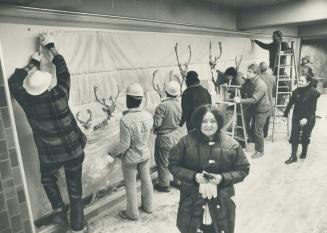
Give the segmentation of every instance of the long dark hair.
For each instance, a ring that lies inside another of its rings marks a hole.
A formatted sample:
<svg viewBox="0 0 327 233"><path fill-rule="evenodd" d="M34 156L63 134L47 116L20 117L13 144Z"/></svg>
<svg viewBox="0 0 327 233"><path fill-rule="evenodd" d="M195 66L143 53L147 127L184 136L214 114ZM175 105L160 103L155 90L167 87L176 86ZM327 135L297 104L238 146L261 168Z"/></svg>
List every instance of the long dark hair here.
<svg viewBox="0 0 327 233"><path fill-rule="evenodd" d="M213 105L207 104L209 105L203 105L197 108L193 113L191 117L191 123L192 127L193 127L199 131L201 131L201 127L203 118L206 113L211 112L214 116L216 120L218 125L218 129L217 132L220 132L224 125L224 115L218 108Z"/></svg>

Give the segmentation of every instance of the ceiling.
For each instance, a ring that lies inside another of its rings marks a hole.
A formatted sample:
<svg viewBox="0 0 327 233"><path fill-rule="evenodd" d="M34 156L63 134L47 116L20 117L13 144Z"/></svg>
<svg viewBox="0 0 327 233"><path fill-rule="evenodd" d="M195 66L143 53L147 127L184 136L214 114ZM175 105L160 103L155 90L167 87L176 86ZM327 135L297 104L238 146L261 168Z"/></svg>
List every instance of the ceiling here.
<svg viewBox="0 0 327 233"><path fill-rule="evenodd" d="M82 9L84 4L94 2L101 7L101 5L105 6L109 4L107 3L113 4L115 0L72 0L0 0L0 3L19 6L27 6L41 8L56 9L65 10L78 9ZM291 2L298 2L304 0L194 0L192 1L200 2L209 3L235 9L244 9L256 7L261 7L279 5ZM165 0L168 1L182 1L180 0ZM159 1L166 1L164 0L156 0ZM136 0L130 0L135 2ZM188 0L189 3L192 0Z"/></svg>
<svg viewBox="0 0 327 233"><path fill-rule="evenodd" d="M243 9L257 7L262 7L271 6L280 5L291 2L301 1L303 0L203 0L201 1L205 1L217 4L231 8L238 9Z"/></svg>

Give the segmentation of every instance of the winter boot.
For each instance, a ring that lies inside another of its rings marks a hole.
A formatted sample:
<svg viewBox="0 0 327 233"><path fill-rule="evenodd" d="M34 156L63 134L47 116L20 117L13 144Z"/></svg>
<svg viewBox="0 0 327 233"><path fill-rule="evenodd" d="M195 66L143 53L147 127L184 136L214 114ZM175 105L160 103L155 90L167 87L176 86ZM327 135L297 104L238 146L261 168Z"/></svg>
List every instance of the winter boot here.
<svg viewBox="0 0 327 233"><path fill-rule="evenodd" d="M290 158L289 159L285 161L285 164L290 164L297 161L297 154L298 144L292 143L292 153Z"/></svg>
<svg viewBox="0 0 327 233"><path fill-rule="evenodd" d="M302 144L302 152L300 156L300 159L305 159L307 155L308 145L309 144Z"/></svg>

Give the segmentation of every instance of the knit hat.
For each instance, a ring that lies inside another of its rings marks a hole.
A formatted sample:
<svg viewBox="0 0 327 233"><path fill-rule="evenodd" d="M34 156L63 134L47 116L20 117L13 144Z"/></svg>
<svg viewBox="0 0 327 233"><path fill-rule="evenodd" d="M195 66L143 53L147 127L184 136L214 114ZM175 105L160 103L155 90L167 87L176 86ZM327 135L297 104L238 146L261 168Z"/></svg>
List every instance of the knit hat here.
<svg viewBox="0 0 327 233"><path fill-rule="evenodd" d="M193 71L189 71L188 73L187 71L186 79L186 83L187 87L197 84L199 84L200 80L199 81L197 72Z"/></svg>
<svg viewBox="0 0 327 233"><path fill-rule="evenodd" d="M24 79L23 86L30 95L35 95L33 96L39 95L46 91L49 87L52 81L52 77L50 73L42 71L37 70Z"/></svg>

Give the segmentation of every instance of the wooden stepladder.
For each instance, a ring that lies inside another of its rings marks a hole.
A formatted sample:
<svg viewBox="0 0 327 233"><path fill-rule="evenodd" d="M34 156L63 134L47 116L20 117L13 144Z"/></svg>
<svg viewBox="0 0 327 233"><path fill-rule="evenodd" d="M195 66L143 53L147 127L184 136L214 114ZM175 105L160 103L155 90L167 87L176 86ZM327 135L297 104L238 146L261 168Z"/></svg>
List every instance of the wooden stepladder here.
<svg viewBox="0 0 327 233"><path fill-rule="evenodd" d="M283 113L289 101L290 97L298 82L298 74L297 65L294 54L294 41L291 42L291 48L286 51L282 51L280 43L279 45L278 52L276 58L275 69L277 69L276 80L276 84L275 101L273 111L273 119L272 138L273 142L275 134L280 133L287 133L288 137L290 133L290 120L291 119L287 118L286 124L282 117L283 117Z"/></svg>
<svg viewBox="0 0 327 233"><path fill-rule="evenodd" d="M224 130L225 130L227 134L232 135L230 136L238 141L244 142L245 147L247 147L247 137L248 139L247 132L245 122L243 107L241 103L236 103L232 100L225 98L225 100L216 102L219 105L227 105L227 108L233 107L233 111L232 116L226 124L225 123ZM237 85L227 85L226 84L221 86L225 91L228 90L232 90L235 92L235 96L240 97L241 97L240 92L240 90L241 86Z"/></svg>

